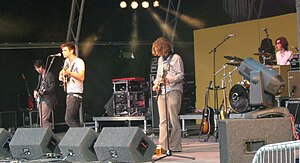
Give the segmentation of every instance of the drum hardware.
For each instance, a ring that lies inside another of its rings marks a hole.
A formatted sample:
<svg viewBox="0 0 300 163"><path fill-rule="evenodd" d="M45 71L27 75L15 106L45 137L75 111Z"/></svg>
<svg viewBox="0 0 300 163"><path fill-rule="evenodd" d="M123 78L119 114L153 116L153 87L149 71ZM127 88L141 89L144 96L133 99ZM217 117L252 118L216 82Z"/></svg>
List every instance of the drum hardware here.
<svg viewBox="0 0 300 163"><path fill-rule="evenodd" d="M263 65L267 64L266 63L266 58L268 58L272 56L272 54L271 53L267 53L264 52L260 53L254 53L254 55L261 56L263 59Z"/></svg>
<svg viewBox="0 0 300 163"><path fill-rule="evenodd" d="M226 63L227 65L234 66L238 67L240 64L239 62L234 62L232 63Z"/></svg>
<svg viewBox="0 0 300 163"><path fill-rule="evenodd" d="M256 55L268 58L269 57L273 55L270 53L262 52L264 53L253 53L253 55Z"/></svg>
<svg viewBox="0 0 300 163"><path fill-rule="evenodd" d="M226 90L227 86L226 82L226 78L229 77L229 84L231 88L232 82L232 73L237 70L237 67L236 67L231 71L227 73L229 74L226 74L226 68L228 64L225 64L221 70L223 70L223 78L221 79L222 87L220 88L223 88L223 100L222 104L220 108L220 119L228 119L229 117L230 111L231 113L231 108L228 104L228 98Z"/></svg>
<svg viewBox="0 0 300 163"><path fill-rule="evenodd" d="M234 56L224 56L224 58L229 60L233 60L237 62L241 62L245 61L241 58Z"/></svg>
<svg viewBox="0 0 300 163"><path fill-rule="evenodd" d="M237 84L232 87L229 94L229 100L232 110L236 113L241 113L245 112L249 110L249 86L248 85L244 83L246 85L241 84Z"/></svg>

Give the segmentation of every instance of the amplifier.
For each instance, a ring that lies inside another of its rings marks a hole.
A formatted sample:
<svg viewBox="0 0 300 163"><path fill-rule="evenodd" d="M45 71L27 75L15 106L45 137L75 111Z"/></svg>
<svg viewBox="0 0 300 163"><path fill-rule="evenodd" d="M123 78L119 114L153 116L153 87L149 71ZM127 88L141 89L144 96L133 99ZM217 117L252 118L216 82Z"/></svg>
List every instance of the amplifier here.
<svg viewBox="0 0 300 163"><path fill-rule="evenodd" d="M293 70L299 70L299 54L298 53L294 53L293 56L293 57L290 62L291 68Z"/></svg>
<svg viewBox="0 0 300 163"><path fill-rule="evenodd" d="M276 65L272 66L273 70L277 72L281 75L283 79L286 84L286 85L283 90L281 94L276 96L277 97L287 97L289 96L288 89L288 72L290 69L290 65Z"/></svg>
<svg viewBox="0 0 300 163"><path fill-rule="evenodd" d="M292 70L294 71L289 71L288 74L288 87L289 97L293 99L298 98L300 98L300 70Z"/></svg>

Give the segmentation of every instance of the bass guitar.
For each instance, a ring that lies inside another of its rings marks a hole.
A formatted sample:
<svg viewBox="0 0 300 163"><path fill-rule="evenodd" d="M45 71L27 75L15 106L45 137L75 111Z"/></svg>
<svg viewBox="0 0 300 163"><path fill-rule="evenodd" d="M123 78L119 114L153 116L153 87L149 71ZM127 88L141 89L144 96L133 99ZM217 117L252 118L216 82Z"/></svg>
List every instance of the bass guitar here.
<svg viewBox="0 0 300 163"><path fill-rule="evenodd" d="M205 108L203 110L202 119L200 127L200 131L202 135L204 135L208 136L214 134L215 129L214 118L214 110L210 107L208 106L209 90L210 86L211 88L212 81L210 81L206 91L205 98Z"/></svg>

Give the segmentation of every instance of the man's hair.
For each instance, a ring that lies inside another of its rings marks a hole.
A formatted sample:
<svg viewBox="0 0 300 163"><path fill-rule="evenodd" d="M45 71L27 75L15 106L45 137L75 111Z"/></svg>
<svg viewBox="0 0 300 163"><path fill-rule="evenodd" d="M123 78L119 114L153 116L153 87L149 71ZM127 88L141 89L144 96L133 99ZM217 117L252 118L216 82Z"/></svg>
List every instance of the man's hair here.
<svg viewBox="0 0 300 163"><path fill-rule="evenodd" d="M159 38L153 42L152 47L152 53L155 55L159 54L160 55L166 54L170 53L172 49L172 45L170 41L166 38L165 37L161 37ZM155 48L157 50L154 50L154 46Z"/></svg>
<svg viewBox="0 0 300 163"><path fill-rule="evenodd" d="M39 67L45 68L45 64L44 64L43 60L37 59L39 60L35 60L34 65L33 63L34 67L41 68Z"/></svg>
<svg viewBox="0 0 300 163"><path fill-rule="evenodd" d="M70 42L66 42L68 43L61 44L60 48L62 49L64 47L68 47L69 50L73 50L75 55L75 47L74 43Z"/></svg>

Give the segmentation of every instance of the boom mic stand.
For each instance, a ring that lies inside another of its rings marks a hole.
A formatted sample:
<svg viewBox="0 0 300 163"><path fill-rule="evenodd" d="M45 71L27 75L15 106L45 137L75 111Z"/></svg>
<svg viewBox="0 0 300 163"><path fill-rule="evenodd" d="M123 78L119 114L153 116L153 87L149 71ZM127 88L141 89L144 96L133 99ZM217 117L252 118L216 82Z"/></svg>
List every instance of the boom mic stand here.
<svg viewBox="0 0 300 163"><path fill-rule="evenodd" d="M213 55L213 88L212 88L214 92L214 108L212 109L217 110L218 106L218 94L217 92L219 88L220 87L216 86L216 57L217 48L220 46L230 38L235 36L234 34L230 34L228 35L215 47L208 53ZM218 127L216 124L216 132L217 130L216 137L216 141L218 137ZM217 117L219 117L219 112L217 112Z"/></svg>
<svg viewBox="0 0 300 163"><path fill-rule="evenodd" d="M164 98L165 105L166 119L166 120L167 142L167 148L168 148L165 156L163 156L151 162L155 162L157 161L166 158L164 157L172 156L177 157L190 159L195 160L195 158L194 157L182 156L177 155L173 155L171 150L170 149L169 134L169 127L168 112L167 105L168 107L167 101L166 86L166 79L164 76L164 83L161 85L164 85L164 94L165 92L164 96L165 100ZM163 74L166 74L166 70L162 70L164 71Z"/></svg>

